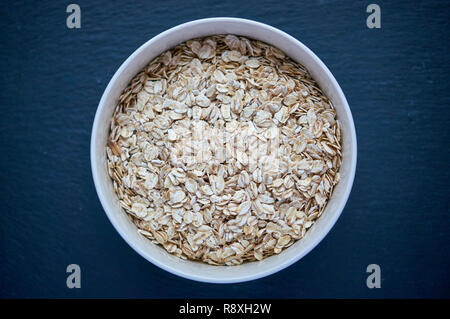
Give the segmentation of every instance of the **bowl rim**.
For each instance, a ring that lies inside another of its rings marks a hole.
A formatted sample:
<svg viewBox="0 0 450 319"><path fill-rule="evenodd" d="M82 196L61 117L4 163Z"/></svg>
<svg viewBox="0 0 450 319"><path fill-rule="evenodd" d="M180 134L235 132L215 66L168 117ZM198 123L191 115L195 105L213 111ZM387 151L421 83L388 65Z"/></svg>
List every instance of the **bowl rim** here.
<svg viewBox="0 0 450 319"><path fill-rule="evenodd" d="M196 281L210 283L235 283L253 280L268 276L288 267L298 261L305 256L319 244L323 240L333 227L342 213L351 192L355 177L357 160L357 145L356 132L352 114L346 98L341 88L333 75L322 61L308 47L298 40L285 32L266 24L252 20L240 18L228 17L213 17L194 20L177 25L158 34L147 41L139 47L121 64L112 77L102 95L95 114L92 130L90 144L90 156L91 170L94 182L96 192L104 211L114 228L131 248L148 261L160 268L173 274L184 278ZM228 22L241 23L254 26L271 31L281 36L286 38L298 47L302 48L314 61L325 74L330 81L331 85L336 88L337 93L343 102L343 108L349 119L349 123L350 131L345 133L350 135L351 143L351 153L348 185L344 190L341 199L338 204L333 218L310 246L301 253L294 257L265 270L254 273L237 276L230 278L221 277L212 279L201 274L194 274L169 266L155 258L138 247L119 226L119 222L114 218L112 213L107 209L107 199L101 186L95 155L97 148L95 143L99 128L100 116L106 107L105 101L110 92L113 85L123 72L144 49L163 38L169 34L197 24L212 23L222 22Z"/></svg>

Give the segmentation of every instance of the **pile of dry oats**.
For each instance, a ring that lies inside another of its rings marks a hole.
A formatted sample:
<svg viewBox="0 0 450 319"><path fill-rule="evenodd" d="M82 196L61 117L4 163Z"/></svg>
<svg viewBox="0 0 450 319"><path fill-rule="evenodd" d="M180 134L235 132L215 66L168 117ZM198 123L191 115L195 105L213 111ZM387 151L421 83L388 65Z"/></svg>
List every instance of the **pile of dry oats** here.
<svg viewBox="0 0 450 319"><path fill-rule="evenodd" d="M122 206L136 225L140 233L178 257L219 265L236 265L246 261L261 260L273 254L277 254L300 239L322 213L339 179L339 169L341 162L341 141L340 126L333 106L304 68L287 57L280 50L261 42L231 35L221 35L187 41L160 55L135 77L121 95L113 116L107 149L108 171Z"/></svg>

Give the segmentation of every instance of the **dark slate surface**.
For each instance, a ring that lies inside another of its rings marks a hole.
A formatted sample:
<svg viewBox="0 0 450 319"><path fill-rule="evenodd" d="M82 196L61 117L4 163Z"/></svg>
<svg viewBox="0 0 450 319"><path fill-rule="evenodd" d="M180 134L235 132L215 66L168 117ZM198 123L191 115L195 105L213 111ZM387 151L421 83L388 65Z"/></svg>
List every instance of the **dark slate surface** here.
<svg viewBox="0 0 450 319"><path fill-rule="evenodd" d="M0 297L137 297L141 298L188 297L289 297L294 298L347 297L450 297L449 216L449 70L449 3L444 1L377 1L382 11L382 28L369 30L365 25L367 1L282 1L249 0L245 1L122 1L77 1L82 11L82 29L70 30L65 26L67 1L11 2L0 7L0 65L1 69L0 102L0 198L1 202ZM212 15L249 18L275 26L299 39L315 52L333 72L347 97L354 116L359 144L357 172L352 194L341 218L323 242L300 262L272 276L243 284L219 285L199 283L176 277L150 264L127 246L108 221L97 198L91 176L89 157L90 132L97 105L103 91L117 68L138 46L159 33L177 24ZM372 263L380 264L382 271L382 288L370 290L366 286L366 266ZM66 266L72 263L80 264L82 272L82 289L66 288Z"/></svg>

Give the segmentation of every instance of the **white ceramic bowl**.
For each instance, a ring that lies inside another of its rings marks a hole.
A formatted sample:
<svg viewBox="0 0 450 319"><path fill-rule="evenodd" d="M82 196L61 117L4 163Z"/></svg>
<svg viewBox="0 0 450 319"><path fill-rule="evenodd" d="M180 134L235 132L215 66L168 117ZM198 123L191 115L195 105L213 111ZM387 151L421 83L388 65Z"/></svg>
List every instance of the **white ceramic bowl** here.
<svg viewBox="0 0 450 319"><path fill-rule="evenodd" d="M230 283L247 281L267 276L285 268L299 260L315 247L326 235L334 225L343 210L350 193L355 173L357 149L355 129L350 109L342 91L332 74L316 55L300 42L282 31L267 25L249 20L233 18L210 18L185 23L159 34L138 48L119 68L110 81L100 101L95 117L91 139L91 163L94 182L101 203L108 217L115 228L123 238L136 252L155 265L174 274L197 281L217 283ZM332 101L336 109L338 117L342 124L343 148L343 156L341 170L341 180L335 189L324 213L302 239L281 253L257 262L246 263L238 266L214 266L192 261L186 261L172 255L139 234L135 225L129 220L119 204L118 199L113 190L112 183L106 169L106 146L111 117L119 96L132 78L151 60L163 52L187 40L216 34L235 34L263 41L280 49L293 59L306 67L325 93Z"/></svg>

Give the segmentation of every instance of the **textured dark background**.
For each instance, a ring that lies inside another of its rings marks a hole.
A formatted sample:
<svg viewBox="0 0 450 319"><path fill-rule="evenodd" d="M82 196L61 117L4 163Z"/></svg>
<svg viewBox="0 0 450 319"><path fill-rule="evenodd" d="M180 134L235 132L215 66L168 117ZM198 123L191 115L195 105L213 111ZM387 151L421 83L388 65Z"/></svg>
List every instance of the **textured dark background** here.
<svg viewBox="0 0 450 319"><path fill-rule="evenodd" d="M449 71L449 1L376 1L381 7L382 29L368 29L365 24L368 1L273 1L257 0L235 1L84 1L75 1L81 6L82 29L67 29L65 22L67 1L16 1L0 5L0 108L0 237L0 297L128 297L156 298L175 297L267 297L290 298L450 297L449 143L450 98ZM171 27L194 19L214 16L244 17L267 23L291 34L312 49L332 71L346 95L353 113L359 143L357 173L352 193L340 220L321 244L298 263L274 275L248 283L225 285L198 283L177 277L157 268L138 255L121 239L107 219L97 197L91 177L89 154L90 131L98 102L108 82L121 63L138 47L150 38ZM366 266L372 263L380 264L382 271L382 289L366 288ZM71 263L80 264L82 273L82 289L66 288L66 266Z"/></svg>

